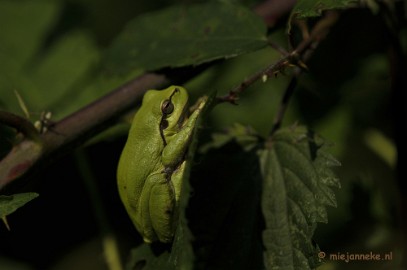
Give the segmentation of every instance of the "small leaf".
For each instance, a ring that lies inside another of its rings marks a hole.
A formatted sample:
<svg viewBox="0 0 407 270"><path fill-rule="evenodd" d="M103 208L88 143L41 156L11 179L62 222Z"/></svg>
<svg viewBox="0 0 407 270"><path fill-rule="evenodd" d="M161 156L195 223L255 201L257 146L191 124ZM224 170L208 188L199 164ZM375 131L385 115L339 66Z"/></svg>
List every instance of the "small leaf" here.
<svg viewBox="0 0 407 270"><path fill-rule="evenodd" d="M271 147L260 152L260 160L263 179L262 209L265 220L266 228L263 234L264 245L266 249L264 256L266 269L314 269L318 263L316 255L318 248L313 245L312 238L317 222L327 222L326 205L336 206L336 199L331 187L340 187L339 182L329 167L340 165L335 159L325 152L326 144L319 138L303 128L283 129L273 135Z"/></svg>
<svg viewBox="0 0 407 270"><path fill-rule="evenodd" d="M108 68L113 72L123 73L138 68L143 68L147 70L153 70L165 67L179 67L189 65L196 65L217 59L232 57L259 49L267 45L266 28L261 19L251 11L241 6L224 2L212 2L198 5L171 7L160 11L141 16L132 21L118 37L108 51L105 59Z"/></svg>
<svg viewBox="0 0 407 270"><path fill-rule="evenodd" d="M37 193L18 193L20 194L16 194L8 196L4 195L0 195L0 217L3 218L12 213L30 201L39 196L38 195Z"/></svg>
<svg viewBox="0 0 407 270"><path fill-rule="evenodd" d="M355 0L299 0L293 9L291 14L294 14L301 19L309 17L315 17L320 16L323 11L337 9L344 9L348 8L352 4L359 2Z"/></svg>

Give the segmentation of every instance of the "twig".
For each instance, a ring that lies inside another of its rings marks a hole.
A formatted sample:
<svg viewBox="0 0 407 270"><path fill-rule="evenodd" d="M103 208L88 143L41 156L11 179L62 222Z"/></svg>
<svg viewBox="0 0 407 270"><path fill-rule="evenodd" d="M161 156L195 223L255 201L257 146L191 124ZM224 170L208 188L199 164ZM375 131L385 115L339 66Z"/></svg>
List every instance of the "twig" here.
<svg viewBox="0 0 407 270"><path fill-rule="evenodd" d="M310 57L312 53L319 43L326 35L329 31L330 27L338 20L338 13L334 12L330 12L315 25L310 34L306 33L303 40L291 53L287 54L281 59L246 79L233 89L226 95L218 98L218 102L228 102L235 104L238 99L240 94L253 84L265 76L270 77L279 73L281 73L288 67L294 66L300 70L308 70L304 62ZM298 76L298 71L294 71L294 76Z"/></svg>
<svg viewBox="0 0 407 270"><path fill-rule="evenodd" d="M270 77L280 71L286 68L286 66L291 62L287 59L291 58L291 54L277 62L258 72L246 79L233 89L228 93L230 94L220 97L217 98L217 99L219 103L224 102L229 102L233 104L236 104L236 100L237 102L239 96L243 91L256 82L264 76Z"/></svg>

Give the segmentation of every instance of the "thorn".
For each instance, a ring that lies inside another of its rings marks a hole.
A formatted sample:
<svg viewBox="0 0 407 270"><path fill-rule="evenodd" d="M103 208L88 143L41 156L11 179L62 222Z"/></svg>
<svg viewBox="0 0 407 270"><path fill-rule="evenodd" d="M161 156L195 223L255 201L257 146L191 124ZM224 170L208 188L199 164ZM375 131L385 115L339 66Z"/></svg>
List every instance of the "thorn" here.
<svg viewBox="0 0 407 270"><path fill-rule="evenodd" d="M9 224L8 224L6 216L5 216L3 217L2 218L2 219L8 231L10 231L11 230Z"/></svg>
<svg viewBox="0 0 407 270"><path fill-rule="evenodd" d="M14 90L15 95L18 101L19 105L21 109L25 115L25 116L28 120L30 118L30 114L26 105L23 99L17 90Z"/></svg>
<svg viewBox="0 0 407 270"><path fill-rule="evenodd" d="M297 64L298 68L299 66L302 70L309 71L309 69L305 63L301 60L298 60Z"/></svg>

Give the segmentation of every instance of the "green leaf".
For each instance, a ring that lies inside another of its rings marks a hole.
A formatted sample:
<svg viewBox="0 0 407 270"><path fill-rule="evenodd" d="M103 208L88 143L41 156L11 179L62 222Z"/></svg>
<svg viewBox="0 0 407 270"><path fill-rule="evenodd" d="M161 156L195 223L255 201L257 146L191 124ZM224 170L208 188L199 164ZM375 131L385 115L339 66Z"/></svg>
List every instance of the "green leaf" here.
<svg viewBox="0 0 407 270"><path fill-rule="evenodd" d="M198 5L172 7L139 17L130 23L127 27L118 37L107 52L105 60L108 68L113 72L123 73L138 68L143 68L147 70L153 70L165 67L179 67L189 65L196 65L217 59L232 57L259 49L267 45L266 32L266 27L260 18L249 10L241 6L224 2L211 2Z"/></svg>
<svg viewBox="0 0 407 270"><path fill-rule="evenodd" d="M260 152L260 160L263 179L262 209L265 220L266 228L262 235L265 248L264 258L267 269L314 269L319 262L316 256L318 249L312 243L312 238L317 222L327 222L326 206L336 206L335 196L331 188L340 188L339 181L329 167L340 165L337 161L325 151L326 144L319 138L304 128L291 129L287 128L279 131L272 138L271 147Z"/></svg>
<svg viewBox="0 0 407 270"><path fill-rule="evenodd" d="M8 196L4 195L0 195L0 218L3 218L12 213L16 211L16 210L35 198L39 196L37 193L18 193L20 194L16 194Z"/></svg>
<svg viewBox="0 0 407 270"><path fill-rule="evenodd" d="M323 11L337 9L344 9L349 8L350 5L359 2L355 0L299 0L293 9L291 14L295 14L299 19L310 17L315 17L320 16Z"/></svg>
<svg viewBox="0 0 407 270"><path fill-rule="evenodd" d="M51 1L24 1L2 0L0 4L0 60L4 56L10 57L15 65L20 67L28 62L42 44L43 40L57 18L58 12L60 7L59 3ZM3 60L1 65L4 65Z"/></svg>

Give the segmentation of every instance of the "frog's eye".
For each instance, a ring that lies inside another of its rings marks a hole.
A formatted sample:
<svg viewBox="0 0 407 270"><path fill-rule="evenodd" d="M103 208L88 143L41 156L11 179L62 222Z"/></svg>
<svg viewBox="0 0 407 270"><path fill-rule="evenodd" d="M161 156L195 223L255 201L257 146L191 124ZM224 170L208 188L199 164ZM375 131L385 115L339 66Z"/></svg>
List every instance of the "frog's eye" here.
<svg viewBox="0 0 407 270"><path fill-rule="evenodd" d="M174 105L171 101L170 99L168 100L164 100L164 101L161 106L161 110L163 114L163 115L167 115L171 114L174 110Z"/></svg>

